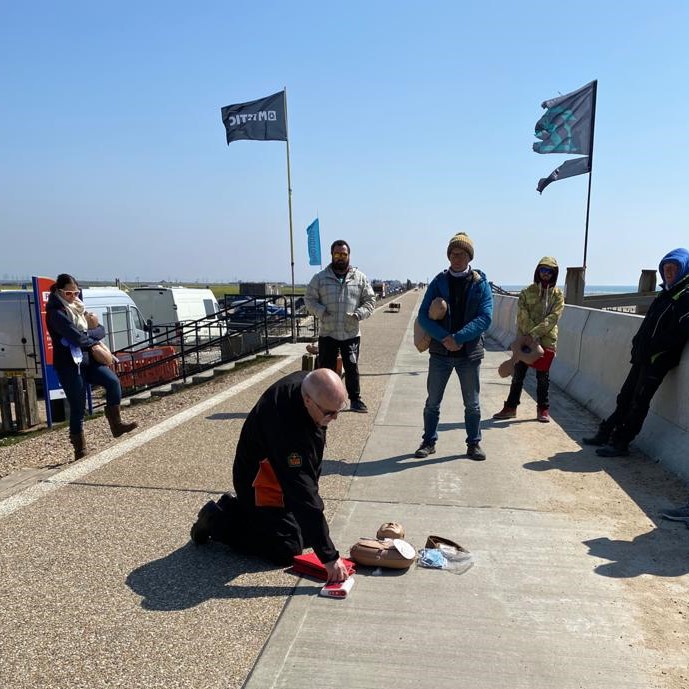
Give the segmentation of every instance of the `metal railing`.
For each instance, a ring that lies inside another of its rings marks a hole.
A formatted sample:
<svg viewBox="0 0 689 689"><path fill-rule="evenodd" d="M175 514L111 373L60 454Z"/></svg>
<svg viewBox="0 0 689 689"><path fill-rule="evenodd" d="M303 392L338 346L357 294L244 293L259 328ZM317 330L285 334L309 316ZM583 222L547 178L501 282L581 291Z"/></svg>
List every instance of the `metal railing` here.
<svg viewBox="0 0 689 689"><path fill-rule="evenodd" d="M284 296L264 297L235 297L232 302L224 301L227 305L217 313L202 319L166 324L147 323L148 342L130 346L117 352L119 363L114 366L122 386L123 397L134 395L153 387L179 380L186 382L189 377L222 364L234 361L262 352L269 353L270 349L292 339L293 322L290 304L292 300ZM294 321L298 339L313 340L316 324L301 306L295 313ZM98 392L92 401L95 409L105 404Z"/></svg>

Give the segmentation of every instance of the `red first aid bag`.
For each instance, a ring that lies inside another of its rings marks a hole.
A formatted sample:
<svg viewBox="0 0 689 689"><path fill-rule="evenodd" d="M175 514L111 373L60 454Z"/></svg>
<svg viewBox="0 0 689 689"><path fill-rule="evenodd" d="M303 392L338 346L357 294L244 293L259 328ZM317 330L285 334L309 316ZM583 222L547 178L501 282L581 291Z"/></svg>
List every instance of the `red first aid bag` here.
<svg viewBox="0 0 689 689"><path fill-rule="evenodd" d="M307 575L325 581L327 580L327 571L315 553L309 553L296 556L293 559L292 572ZM341 558L346 567L348 575L351 576L355 573L355 563L347 558Z"/></svg>

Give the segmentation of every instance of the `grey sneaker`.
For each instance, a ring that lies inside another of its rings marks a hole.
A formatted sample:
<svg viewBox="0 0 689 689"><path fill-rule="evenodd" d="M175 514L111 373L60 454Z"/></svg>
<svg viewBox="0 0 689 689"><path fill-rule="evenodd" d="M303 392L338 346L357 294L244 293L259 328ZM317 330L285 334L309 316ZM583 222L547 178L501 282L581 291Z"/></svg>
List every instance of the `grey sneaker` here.
<svg viewBox="0 0 689 689"><path fill-rule="evenodd" d="M662 510L660 513L661 517L669 520L689 522L689 504L682 507L678 508Z"/></svg>
<svg viewBox="0 0 689 689"><path fill-rule="evenodd" d="M435 444L423 442L421 446L417 449L415 453L415 457L420 458L426 458L427 456L436 452Z"/></svg>
<svg viewBox="0 0 689 689"><path fill-rule="evenodd" d="M475 461L482 461L486 460L486 454L482 448L481 448L479 443L468 444L467 451L467 457Z"/></svg>

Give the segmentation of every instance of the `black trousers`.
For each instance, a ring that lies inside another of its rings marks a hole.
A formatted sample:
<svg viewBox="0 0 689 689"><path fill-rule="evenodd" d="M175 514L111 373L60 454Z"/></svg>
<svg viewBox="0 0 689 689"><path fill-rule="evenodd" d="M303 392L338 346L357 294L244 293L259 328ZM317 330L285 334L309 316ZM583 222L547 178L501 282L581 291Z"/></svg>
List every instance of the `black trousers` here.
<svg viewBox="0 0 689 689"><path fill-rule="evenodd" d="M601 423L600 431L609 436L611 445L626 447L640 431L650 408L650 403L667 372L658 371L647 365L633 364L623 385L616 399L616 407L612 414Z"/></svg>
<svg viewBox="0 0 689 689"><path fill-rule="evenodd" d="M241 552L260 557L280 566L292 565L293 557L302 553L305 546L300 529L292 513L282 508L260 507L241 502L234 496L225 493L217 502L222 511L214 515L211 527L211 538L227 545Z"/></svg>
<svg viewBox="0 0 689 689"><path fill-rule="evenodd" d="M520 361L515 363L509 394L504 406L516 408L519 405L525 377L530 366ZM537 407L549 408L549 371L543 371L535 370L536 374L537 388Z"/></svg>
<svg viewBox="0 0 689 689"><path fill-rule="evenodd" d="M360 396L360 384L358 364L360 348L360 337L340 341L330 337L319 337L318 343L319 351L318 358L319 366L336 370L338 352L341 356L345 375L345 384L350 401L358 400Z"/></svg>

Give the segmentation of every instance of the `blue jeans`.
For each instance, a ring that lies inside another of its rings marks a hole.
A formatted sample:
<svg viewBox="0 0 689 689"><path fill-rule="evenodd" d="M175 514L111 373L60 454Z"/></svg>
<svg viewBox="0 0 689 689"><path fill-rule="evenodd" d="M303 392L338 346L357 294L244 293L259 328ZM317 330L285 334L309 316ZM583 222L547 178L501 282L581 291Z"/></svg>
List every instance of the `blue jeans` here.
<svg viewBox="0 0 689 689"><path fill-rule="evenodd" d="M82 431L85 412L86 396L86 384L101 385L106 389L106 406L118 406L121 401L121 387L117 375L110 369L103 365L89 365L81 367L81 371L75 366L56 369L57 376L68 400L70 409L69 432L76 435Z"/></svg>
<svg viewBox="0 0 689 689"><path fill-rule="evenodd" d="M481 416L479 400L480 387L479 376L481 360L470 360L464 357L453 357L431 354L429 364L427 380L427 391L428 395L423 411L424 425L423 444L435 444L438 437L437 429L440 416L440 407L447 383L453 370L457 373L460 384L464 407L464 418L468 444L478 443L481 439L481 431L480 426Z"/></svg>

